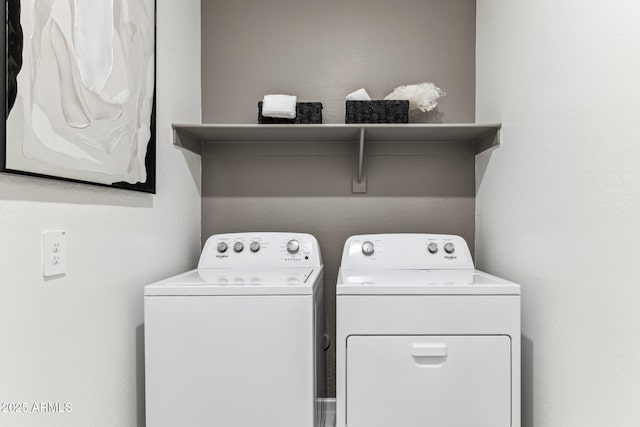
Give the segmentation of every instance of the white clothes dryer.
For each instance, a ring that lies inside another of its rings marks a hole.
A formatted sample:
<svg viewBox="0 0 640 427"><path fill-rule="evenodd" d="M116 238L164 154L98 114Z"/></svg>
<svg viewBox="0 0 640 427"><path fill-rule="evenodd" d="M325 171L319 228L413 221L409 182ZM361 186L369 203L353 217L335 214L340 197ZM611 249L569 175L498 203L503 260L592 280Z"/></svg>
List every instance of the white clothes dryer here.
<svg viewBox="0 0 640 427"><path fill-rule="evenodd" d="M467 243L459 236L424 234L353 235L345 244L336 292L337 427L386 427L395 425L405 427L520 427L520 285L475 270Z"/></svg>
<svg viewBox="0 0 640 427"><path fill-rule="evenodd" d="M317 240L309 234L289 233L237 233L210 236L205 245L197 269L147 286L144 291L146 397L146 420L149 427L203 426L254 427L313 427L319 414L316 406L318 397L323 395L324 377L323 340L323 264Z"/></svg>

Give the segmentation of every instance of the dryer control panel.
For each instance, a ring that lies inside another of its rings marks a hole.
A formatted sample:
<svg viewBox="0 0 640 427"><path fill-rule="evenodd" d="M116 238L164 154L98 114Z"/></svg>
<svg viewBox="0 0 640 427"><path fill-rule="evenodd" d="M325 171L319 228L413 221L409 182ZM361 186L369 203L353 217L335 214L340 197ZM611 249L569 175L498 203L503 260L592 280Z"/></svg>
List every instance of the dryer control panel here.
<svg viewBox="0 0 640 427"><path fill-rule="evenodd" d="M454 235L426 234L375 234L373 235L359 235L350 237L345 244L342 259L341 268L348 268L361 267L387 269L410 269L447 270L474 269L473 261L467 244L462 237Z"/></svg>
<svg viewBox="0 0 640 427"><path fill-rule="evenodd" d="M302 233L272 232L257 232L253 233L234 233L213 235L207 239L197 268L240 268L263 267L322 267L322 260L319 246L315 237L309 234Z"/></svg>

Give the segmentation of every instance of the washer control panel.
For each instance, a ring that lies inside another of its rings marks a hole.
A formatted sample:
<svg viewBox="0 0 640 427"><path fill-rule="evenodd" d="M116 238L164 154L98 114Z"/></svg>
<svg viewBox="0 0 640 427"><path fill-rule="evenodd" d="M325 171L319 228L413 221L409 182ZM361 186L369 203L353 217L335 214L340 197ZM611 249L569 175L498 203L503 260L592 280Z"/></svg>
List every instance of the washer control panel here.
<svg viewBox="0 0 640 427"><path fill-rule="evenodd" d="M213 235L207 239L197 268L231 268L254 267L320 267L322 263L321 255L318 243L315 237L309 234L301 233L285 233L260 232L256 233L234 233Z"/></svg>
<svg viewBox="0 0 640 427"><path fill-rule="evenodd" d="M375 235L360 235L350 237L345 244L341 267L346 268L361 267L389 269L474 269L473 261L467 244L462 237L454 235L426 234L379 234Z"/></svg>

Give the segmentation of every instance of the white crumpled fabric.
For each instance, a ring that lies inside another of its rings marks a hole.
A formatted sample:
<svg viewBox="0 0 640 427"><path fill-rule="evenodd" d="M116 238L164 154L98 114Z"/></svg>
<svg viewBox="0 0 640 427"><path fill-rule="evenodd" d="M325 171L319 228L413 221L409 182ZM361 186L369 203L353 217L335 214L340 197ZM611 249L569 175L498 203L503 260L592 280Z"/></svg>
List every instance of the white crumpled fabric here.
<svg viewBox="0 0 640 427"><path fill-rule="evenodd" d="M428 112L433 110L437 107L438 101L441 97L446 96L445 92L434 84L429 82L402 86L395 88L393 92L384 98L386 100L409 100L409 110L412 111L418 110L422 112Z"/></svg>

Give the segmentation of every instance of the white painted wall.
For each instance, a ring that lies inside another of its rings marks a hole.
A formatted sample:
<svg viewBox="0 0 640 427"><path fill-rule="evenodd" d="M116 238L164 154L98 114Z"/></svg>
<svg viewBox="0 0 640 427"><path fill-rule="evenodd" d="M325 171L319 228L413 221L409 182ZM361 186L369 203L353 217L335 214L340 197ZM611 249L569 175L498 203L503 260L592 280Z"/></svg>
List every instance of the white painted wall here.
<svg viewBox="0 0 640 427"><path fill-rule="evenodd" d="M116 190L0 174L0 402L72 402L72 412L65 414L0 414L0 426L56 427L144 426L142 325L143 319L143 285L194 266L200 250L200 160L198 156L173 148L170 122L200 122L200 0L157 0L157 94L158 192L155 196ZM46 282L41 275L41 232L46 229L65 229L68 233L69 256L67 277Z"/></svg>
<svg viewBox="0 0 640 427"><path fill-rule="evenodd" d="M480 159L477 171L477 266L523 284L524 427L640 426L640 283L640 25L640 4L637 0L599 1L509 0L479 0L477 10L477 121L503 121L503 145Z"/></svg>

